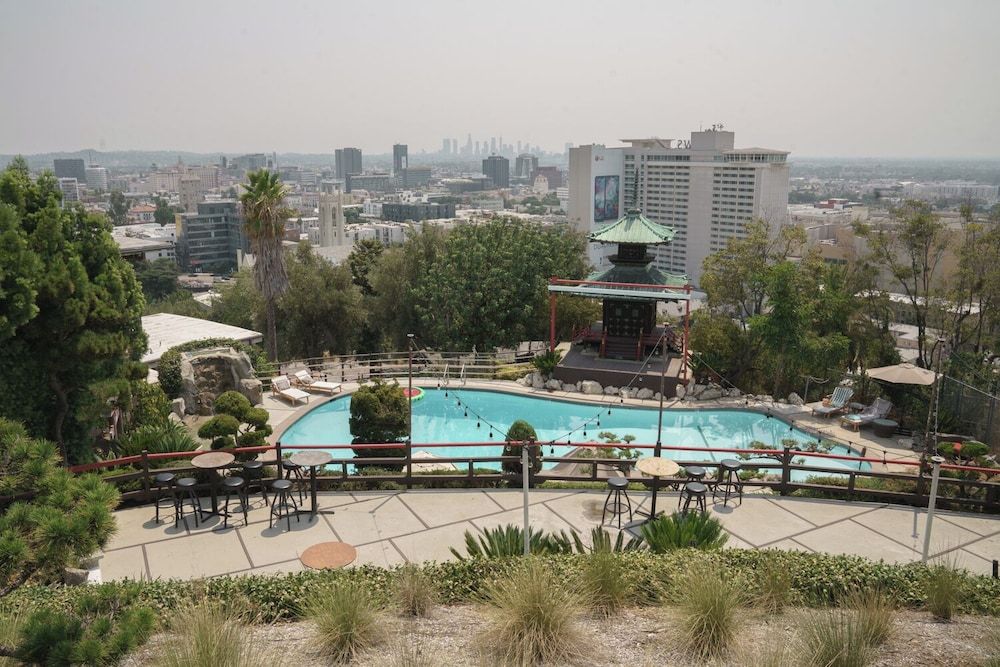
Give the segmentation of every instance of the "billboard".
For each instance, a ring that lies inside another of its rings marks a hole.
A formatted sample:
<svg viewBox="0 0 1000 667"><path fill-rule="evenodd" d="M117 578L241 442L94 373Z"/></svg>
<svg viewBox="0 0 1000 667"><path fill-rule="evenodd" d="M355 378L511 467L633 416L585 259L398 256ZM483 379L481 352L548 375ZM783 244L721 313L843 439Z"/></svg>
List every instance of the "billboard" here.
<svg viewBox="0 0 1000 667"><path fill-rule="evenodd" d="M594 203L594 221L599 222L607 220L617 220L619 216L619 175L610 176L595 176Z"/></svg>

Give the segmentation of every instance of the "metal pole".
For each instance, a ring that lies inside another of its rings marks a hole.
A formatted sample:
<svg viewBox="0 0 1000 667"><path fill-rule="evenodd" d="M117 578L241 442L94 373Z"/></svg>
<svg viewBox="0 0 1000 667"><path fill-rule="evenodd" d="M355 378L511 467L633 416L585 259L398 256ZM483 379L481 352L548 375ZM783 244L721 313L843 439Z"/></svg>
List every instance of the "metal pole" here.
<svg viewBox="0 0 1000 667"><path fill-rule="evenodd" d="M926 563L928 559L930 545L932 525L935 509L940 470L940 466L944 462L944 458L940 456L935 456L930 459L933 465L932 477L925 530L924 541L922 555L922 563Z"/></svg>
<svg viewBox="0 0 1000 667"><path fill-rule="evenodd" d="M526 443L522 443L521 448L522 482L523 504L523 555L528 556L530 552L529 537L529 473L530 475L528 452L528 447Z"/></svg>
<svg viewBox="0 0 1000 667"><path fill-rule="evenodd" d="M414 333L407 333L408 343L408 394L407 398L408 412L408 445L412 445L412 357Z"/></svg>
<svg viewBox="0 0 1000 667"><path fill-rule="evenodd" d="M654 449L654 456L659 457L661 454L661 443L664 402L665 380L666 367L668 363L666 331L664 333L663 341L662 364L660 382L660 395L659 404L658 427L656 445Z"/></svg>

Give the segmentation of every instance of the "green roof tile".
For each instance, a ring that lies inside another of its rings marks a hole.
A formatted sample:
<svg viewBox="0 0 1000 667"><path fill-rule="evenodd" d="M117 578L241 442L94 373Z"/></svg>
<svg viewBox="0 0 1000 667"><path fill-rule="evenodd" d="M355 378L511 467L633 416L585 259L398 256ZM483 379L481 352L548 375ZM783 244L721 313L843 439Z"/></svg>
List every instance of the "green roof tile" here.
<svg viewBox="0 0 1000 667"><path fill-rule="evenodd" d="M652 221L645 217L637 209L631 209L619 220L591 233L588 237L590 241L606 243L654 245L669 243L674 238L675 232L672 228Z"/></svg>

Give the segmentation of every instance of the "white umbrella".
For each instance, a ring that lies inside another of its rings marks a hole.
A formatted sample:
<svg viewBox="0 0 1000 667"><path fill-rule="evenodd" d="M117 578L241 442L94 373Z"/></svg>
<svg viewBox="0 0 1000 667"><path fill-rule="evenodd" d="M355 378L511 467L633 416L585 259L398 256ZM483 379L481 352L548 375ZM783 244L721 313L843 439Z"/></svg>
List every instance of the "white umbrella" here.
<svg viewBox="0 0 1000 667"><path fill-rule="evenodd" d="M934 383L937 374L933 370L921 368L909 362L869 369L866 374L874 379L897 384L930 385Z"/></svg>

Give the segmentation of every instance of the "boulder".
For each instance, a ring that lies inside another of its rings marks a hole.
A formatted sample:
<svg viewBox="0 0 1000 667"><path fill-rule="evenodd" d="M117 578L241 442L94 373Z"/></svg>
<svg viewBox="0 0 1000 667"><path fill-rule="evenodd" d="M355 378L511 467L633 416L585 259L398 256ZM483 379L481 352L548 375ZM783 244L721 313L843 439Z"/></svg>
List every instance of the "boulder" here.
<svg viewBox="0 0 1000 667"><path fill-rule="evenodd" d="M536 373L532 375L531 384L532 388L537 389L544 389L545 385L543 378L540 373Z"/></svg>
<svg viewBox="0 0 1000 667"><path fill-rule="evenodd" d="M602 386L598 382L590 380L582 381L580 387L580 391L585 394L592 395L598 395L603 394L604 390Z"/></svg>
<svg viewBox="0 0 1000 667"><path fill-rule="evenodd" d="M732 387L725 392L725 395L732 398L737 398L741 396L741 392L737 387Z"/></svg>
<svg viewBox="0 0 1000 667"><path fill-rule="evenodd" d="M66 586L79 586L88 583L89 571L81 568L65 568L63 575L63 581Z"/></svg>
<svg viewBox="0 0 1000 667"><path fill-rule="evenodd" d="M168 421L179 424L183 425L184 423L183 418L179 416L173 412L168 413Z"/></svg>
<svg viewBox="0 0 1000 667"><path fill-rule="evenodd" d="M617 395L619 392L619 388L614 386L609 385L609 386L604 387L604 395Z"/></svg>
<svg viewBox="0 0 1000 667"><path fill-rule="evenodd" d="M720 388L712 387L708 387L697 396L698 399L703 401L712 400L716 400L722 397L723 393Z"/></svg>
<svg viewBox="0 0 1000 667"><path fill-rule="evenodd" d="M564 383L562 386L562 390L566 392L574 393L578 391L576 384Z"/></svg>
<svg viewBox="0 0 1000 667"><path fill-rule="evenodd" d="M645 400L653 398L654 394L653 390L647 388L643 388L638 391L636 395L637 399Z"/></svg>
<svg viewBox="0 0 1000 667"><path fill-rule="evenodd" d="M185 411L189 414L211 415L215 398L226 391L233 390L241 391L241 380L255 378L250 358L246 353L239 352L229 347L218 347L182 353L180 366L181 376L181 396L184 400Z"/></svg>
<svg viewBox="0 0 1000 667"><path fill-rule="evenodd" d="M558 379L553 378L547 381L544 385L546 389L555 391L557 390L561 390L563 385Z"/></svg>
<svg viewBox="0 0 1000 667"><path fill-rule="evenodd" d="M789 395L787 400L789 404L797 406L801 406L805 404L803 400L797 393L793 392L789 394Z"/></svg>
<svg viewBox="0 0 1000 667"><path fill-rule="evenodd" d="M689 394L693 397L698 398L707 389L707 385L695 384L692 386L689 385Z"/></svg>
<svg viewBox="0 0 1000 667"><path fill-rule="evenodd" d="M774 400L772 396L768 395L760 395L762 396L758 396L757 400L761 402L769 402L773 403Z"/></svg>
<svg viewBox="0 0 1000 667"><path fill-rule="evenodd" d="M626 397L629 398L636 398L639 391L640 390L636 387L631 387L627 389Z"/></svg>
<svg viewBox="0 0 1000 667"><path fill-rule="evenodd" d="M185 403L183 398L176 398L171 401L171 414L175 415L181 420L183 420L185 413Z"/></svg>
<svg viewBox="0 0 1000 667"><path fill-rule="evenodd" d="M251 405L260 405L262 402L262 383L259 379L253 378L244 378L239 381L239 392L245 396L250 401Z"/></svg>
<svg viewBox="0 0 1000 667"><path fill-rule="evenodd" d="M660 392L656 392L653 397L653 399L658 401L661 399L661 395Z"/></svg>

